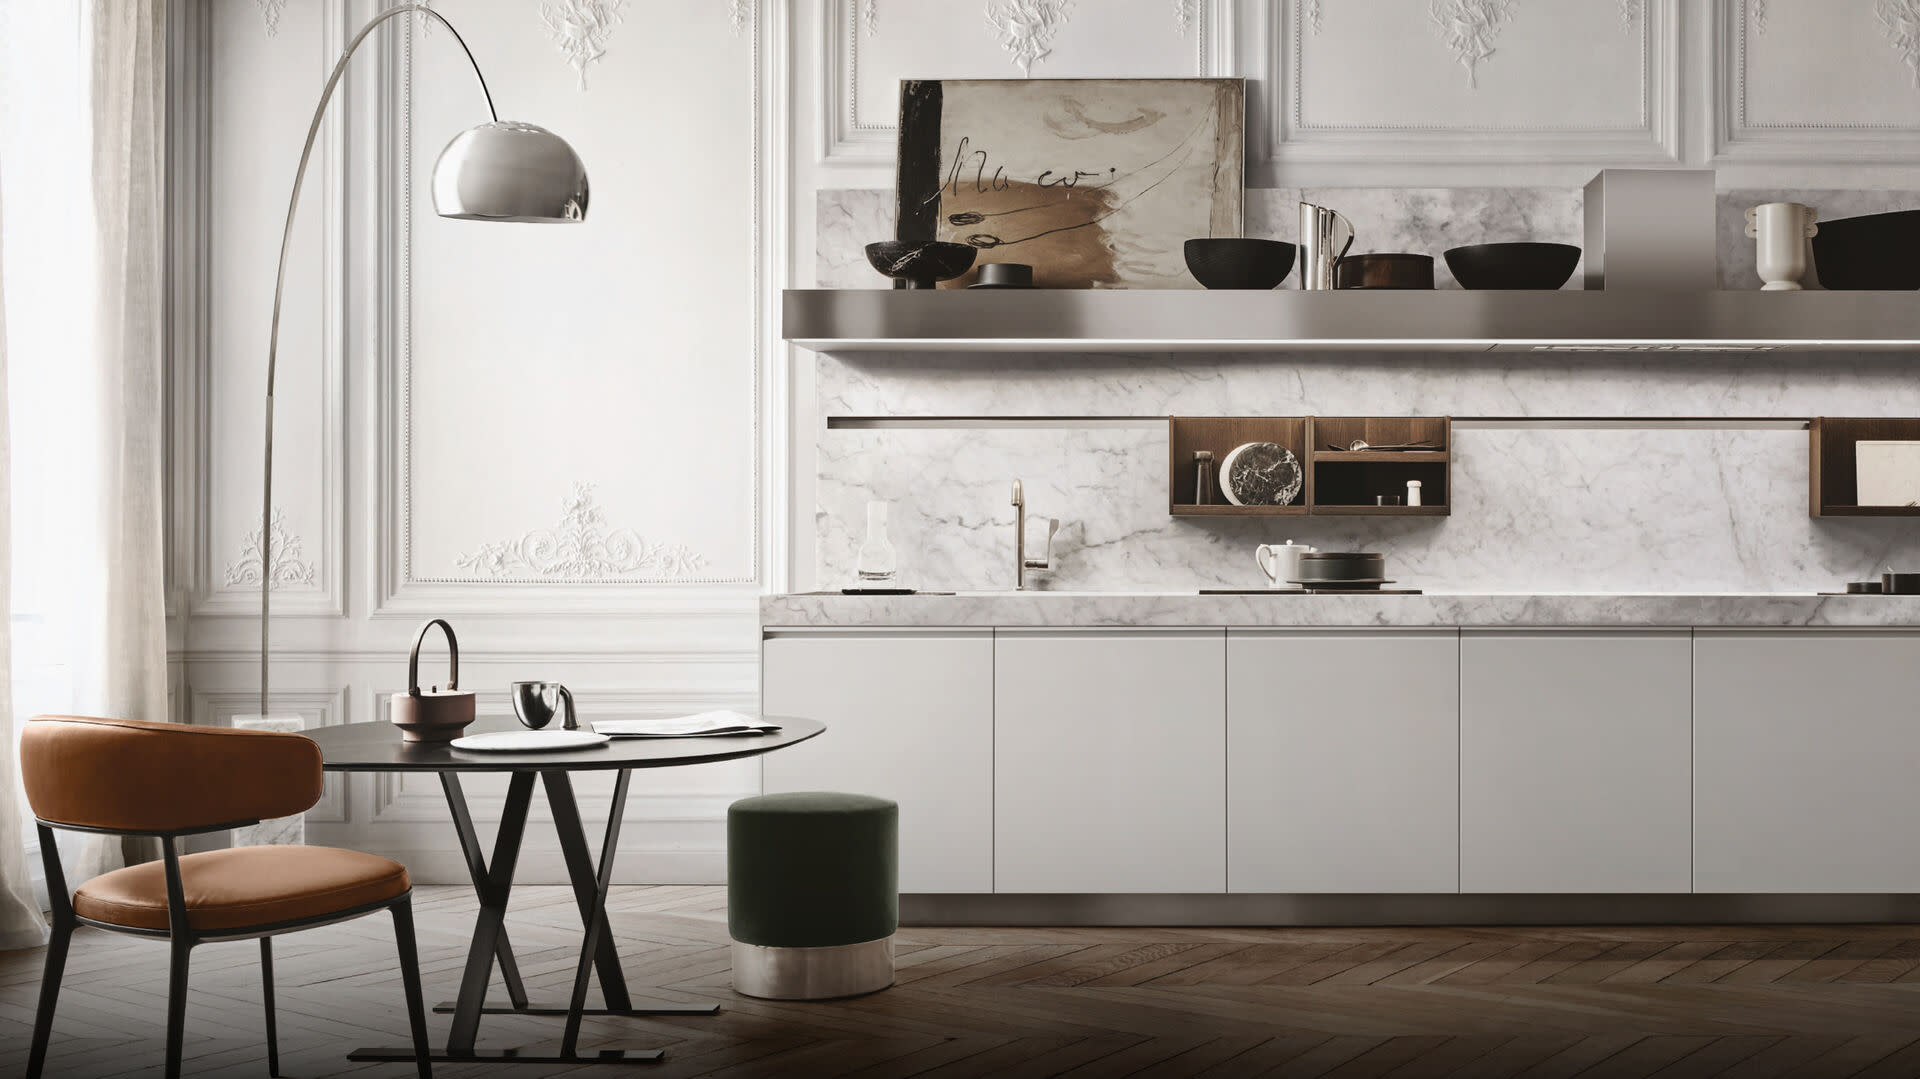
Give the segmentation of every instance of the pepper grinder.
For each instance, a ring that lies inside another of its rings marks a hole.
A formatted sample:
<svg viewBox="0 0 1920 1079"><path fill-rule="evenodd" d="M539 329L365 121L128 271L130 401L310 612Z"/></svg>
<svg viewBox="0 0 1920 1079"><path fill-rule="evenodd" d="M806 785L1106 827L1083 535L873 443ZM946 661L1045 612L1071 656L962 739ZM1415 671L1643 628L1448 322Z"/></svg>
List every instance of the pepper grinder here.
<svg viewBox="0 0 1920 1079"><path fill-rule="evenodd" d="M1193 453L1196 468L1194 505L1208 505L1214 503L1215 493L1215 481L1212 451L1198 450Z"/></svg>
<svg viewBox="0 0 1920 1079"><path fill-rule="evenodd" d="M1408 480L1406 486L1407 490L1405 504L1410 507L1422 505L1422 495L1423 483L1419 480Z"/></svg>

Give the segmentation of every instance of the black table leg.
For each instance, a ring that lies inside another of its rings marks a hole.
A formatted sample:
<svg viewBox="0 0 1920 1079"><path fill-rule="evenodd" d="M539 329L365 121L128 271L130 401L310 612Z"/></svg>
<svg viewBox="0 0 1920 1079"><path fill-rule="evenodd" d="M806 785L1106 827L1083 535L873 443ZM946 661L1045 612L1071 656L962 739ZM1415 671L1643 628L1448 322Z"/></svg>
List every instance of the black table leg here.
<svg viewBox="0 0 1920 1079"><path fill-rule="evenodd" d="M659 1062L665 1056L662 1050L577 1050L581 1018L587 1014L657 1015L662 1014L715 1014L719 1006L589 1011L584 1007L590 973L600 959L603 943L620 993L626 992L606 917L606 901L631 775L630 770L621 769L618 778L597 875L589 857L576 858L572 847L587 856L586 839L565 771L544 773L577 899L581 903L585 935L568 1006L486 1007L485 998L494 961L503 953L505 912L528 812L534 776L532 772L513 772L491 863L478 883L481 906L446 1047L431 1054L434 1061L536 1064L635 1064ZM481 1015L508 1013L565 1015L568 1019L559 1050L529 1048L476 1052L474 1044ZM352 1062L411 1062L416 1059L412 1048L362 1048L347 1055ZM465 814L464 798L460 799L455 822ZM460 790L456 779L449 792Z"/></svg>
<svg viewBox="0 0 1920 1079"><path fill-rule="evenodd" d="M443 771L439 774L475 893L483 896L487 887L488 869L481 843L474 825L458 773L451 771ZM527 1009L528 999L511 945L503 927L498 936L495 953L510 1002L516 1010ZM434 1012L449 1013L456 1009L452 1001L434 1007Z"/></svg>

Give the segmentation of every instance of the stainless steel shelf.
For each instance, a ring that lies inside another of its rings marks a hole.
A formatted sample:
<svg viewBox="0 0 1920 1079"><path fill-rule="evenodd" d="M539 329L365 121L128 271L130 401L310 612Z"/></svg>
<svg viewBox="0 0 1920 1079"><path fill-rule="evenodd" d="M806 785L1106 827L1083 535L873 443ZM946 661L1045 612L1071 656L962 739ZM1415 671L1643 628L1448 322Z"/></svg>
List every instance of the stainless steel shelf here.
<svg viewBox="0 0 1920 1079"><path fill-rule="evenodd" d="M1868 351L1920 352L1920 292L1786 292L1730 291L1691 293L1590 292L1350 291L1333 292L908 290L788 290L783 297L783 337L803 347L824 352L886 351L1263 352L1278 351L1629 352L1634 353Z"/></svg>

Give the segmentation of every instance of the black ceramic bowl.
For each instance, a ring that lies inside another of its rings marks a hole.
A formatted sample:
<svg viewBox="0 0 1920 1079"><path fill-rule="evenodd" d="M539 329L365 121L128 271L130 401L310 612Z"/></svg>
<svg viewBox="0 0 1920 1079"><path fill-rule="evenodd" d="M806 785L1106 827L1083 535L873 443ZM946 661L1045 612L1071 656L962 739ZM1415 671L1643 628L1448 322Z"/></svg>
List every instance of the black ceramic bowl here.
<svg viewBox="0 0 1920 1079"><path fill-rule="evenodd" d="M1819 222L1812 242L1815 264L1821 286L1831 290L1920 290L1920 210L1909 210Z"/></svg>
<svg viewBox="0 0 1920 1079"><path fill-rule="evenodd" d="M1276 288L1290 273L1296 257L1296 245L1280 241L1245 238L1188 239L1183 246L1186 264L1195 279L1208 289L1241 290L1266 290Z"/></svg>
<svg viewBox="0 0 1920 1079"><path fill-rule="evenodd" d="M1533 242L1512 242L1475 245L1447 250L1444 257L1453 275L1463 288L1474 290L1558 290L1569 280L1580 259L1581 249L1573 245Z"/></svg>
<svg viewBox="0 0 1920 1079"><path fill-rule="evenodd" d="M979 249L967 244L921 240L904 241L895 240L867 244L865 250L869 262L876 271L895 280L895 288L932 289L937 282L960 276L971 269Z"/></svg>

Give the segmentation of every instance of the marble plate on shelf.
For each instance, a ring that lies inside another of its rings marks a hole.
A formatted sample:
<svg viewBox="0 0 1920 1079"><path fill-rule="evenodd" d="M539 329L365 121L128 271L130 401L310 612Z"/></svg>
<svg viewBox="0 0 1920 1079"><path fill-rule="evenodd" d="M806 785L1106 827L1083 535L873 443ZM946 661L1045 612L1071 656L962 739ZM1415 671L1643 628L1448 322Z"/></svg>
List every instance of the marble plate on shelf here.
<svg viewBox="0 0 1920 1079"><path fill-rule="evenodd" d="M1230 450L1219 467L1219 486L1230 504L1244 506L1288 505L1297 497L1303 487L1304 475L1299 460L1290 450L1273 442L1249 442Z"/></svg>
<svg viewBox="0 0 1920 1079"><path fill-rule="evenodd" d="M580 749L609 743L610 736L586 730L564 730L546 731L527 730L490 733L460 737L450 743L453 748L474 751L501 752L536 752Z"/></svg>

